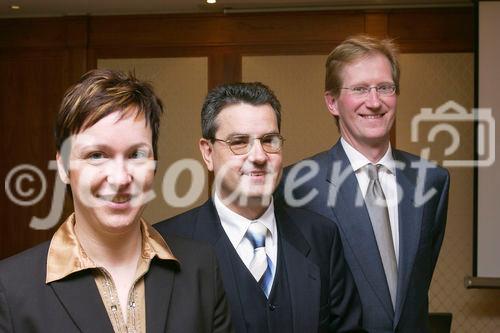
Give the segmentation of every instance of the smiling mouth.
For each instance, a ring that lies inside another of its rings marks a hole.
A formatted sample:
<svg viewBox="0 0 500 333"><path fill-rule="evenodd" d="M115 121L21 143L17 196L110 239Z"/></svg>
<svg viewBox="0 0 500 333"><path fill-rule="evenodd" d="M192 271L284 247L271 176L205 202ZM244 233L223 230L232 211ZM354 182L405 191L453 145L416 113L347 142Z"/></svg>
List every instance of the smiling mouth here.
<svg viewBox="0 0 500 333"><path fill-rule="evenodd" d="M367 115L365 115L361 114L360 116L365 119L379 119L383 117L385 115L383 114L377 114L371 115L373 114Z"/></svg>
<svg viewBox="0 0 500 333"><path fill-rule="evenodd" d="M248 172L244 174L252 177L266 176L264 175L268 174L264 171L251 171L253 172Z"/></svg>
<svg viewBox="0 0 500 333"><path fill-rule="evenodd" d="M111 202L116 203L125 203L131 200L132 200L133 196L129 194L115 194L113 195L98 195L98 198L102 200Z"/></svg>

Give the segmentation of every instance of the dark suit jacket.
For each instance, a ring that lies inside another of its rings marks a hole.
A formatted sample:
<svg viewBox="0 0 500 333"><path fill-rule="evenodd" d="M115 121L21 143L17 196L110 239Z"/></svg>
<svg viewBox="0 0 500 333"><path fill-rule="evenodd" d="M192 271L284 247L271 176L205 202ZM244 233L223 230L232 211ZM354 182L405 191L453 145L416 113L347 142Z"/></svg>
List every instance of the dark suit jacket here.
<svg viewBox="0 0 500 333"><path fill-rule="evenodd" d="M294 198L299 199L311 192L314 198L301 206L321 214L336 222L340 230L346 259L354 277L360 295L363 308L363 327L370 332L429 332L428 319L428 291L444 235L447 210L449 183L449 174L445 169L432 165L416 156L393 149L393 158L402 165L396 169L396 181L404 193L398 207L399 225L399 244L398 287L396 305L393 309L384 271L366 206L362 203L356 207L356 196L359 190L358 182L340 141L329 150L309 158L319 166L319 172L293 191ZM285 172L279 193L280 197L291 188L286 189L283 182L292 169L288 167ZM418 171L417 166L412 164L417 162L428 167L426 175L420 175L417 179ZM435 194L423 204L419 204L423 195L431 189L435 189ZM299 178L311 170L305 168L295 175Z"/></svg>
<svg viewBox="0 0 500 333"><path fill-rule="evenodd" d="M29 250L0 262L0 332L49 332L57 333L78 332L99 333L114 332L105 309L93 277L89 270L73 274L61 280L45 284L47 255L49 241ZM204 332L233 332L229 312L215 258L212 249L208 246L179 238L168 237L167 243L180 263L153 259L149 270L145 277L146 320L147 332L197 333Z"/></svg>
<svg viewBox="0 0 500 333"><path fill-rule="evenodd" d="M278 230L278 240L287 266L288 280L292 303L294 333L333 332L344 332L357 329L360 322L360 304L351 274L344 261L341 244L337 228L326 219L314 213L299 209L285 208L275 203L275 212ZM162 235L176 234L198 240L203 240L214 246L217 255L226 292L231 309L233 323L238 333L247 332L244 321L244 300L240 299L237 287L238 282L233 275L229 256L221 238L226 236L213 202L209 199L205 204L166 221L154 225Z"/></svg>

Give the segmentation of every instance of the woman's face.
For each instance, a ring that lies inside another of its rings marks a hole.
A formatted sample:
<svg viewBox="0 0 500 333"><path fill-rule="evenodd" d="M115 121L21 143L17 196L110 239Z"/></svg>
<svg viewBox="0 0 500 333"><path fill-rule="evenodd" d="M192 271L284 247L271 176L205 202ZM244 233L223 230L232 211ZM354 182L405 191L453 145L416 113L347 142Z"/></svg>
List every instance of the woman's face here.
<svg viewBox="0 0 500 333"><path fill-rule="evenodd" d="M103 118L92 126L71 137L71 147L69 159L69 172L65 172L60 154L57 156L60 174L71 186L77 224L84 224L96 232L111 233L120 233L136 226L141 216L144 206L153 196L151 188L153 183L155 163L152 145L152 132L143 115L137 116L133 109L126 112L117 111Z"/></svg>

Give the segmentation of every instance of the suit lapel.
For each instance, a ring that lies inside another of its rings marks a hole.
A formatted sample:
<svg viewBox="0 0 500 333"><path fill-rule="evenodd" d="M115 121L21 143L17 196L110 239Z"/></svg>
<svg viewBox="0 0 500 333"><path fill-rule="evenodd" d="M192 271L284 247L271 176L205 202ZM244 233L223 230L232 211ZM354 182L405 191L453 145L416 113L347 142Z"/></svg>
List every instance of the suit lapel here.
<svg viewBox="0 0 500 333"><path fill-rule="evenodd" d="M146 311L146 323L148 332L165 332L166 321L167 319L171 296L174 285L174 279L175 273L178 269L177 263L166 261L162 261L155 258L151 263L148 271L145 277L145 289Z"/></svg>
<svg viewBox="0 0 500 333"><path fill-rule="evenodd" d="M228 300L231 307L232 320L237 332L247 332L246 326L243 323L245 322L243 301L238 288L235 274L227 246L228 240L225 243L225 234L215 207L212 200L210 198L201 208L196 221L196 226L194 232L194 238L200 240L210 243L214 247L219 264L219 268ZM242 324L240 327L236 325Z"/></svg>
<svg viewBox="0 0 500 333"><path fill-rule="evenodd" d="M390 317L393 318L394 312L381 260L367 209L362 198L358 183L347 156L344 151L339 141L330 151L331 160L328 165L326 179L329 184L326 194L333 198L330 192L336 193L337 197L335 202L329 202L335 219L355 257L363 274L377 296L383 307ZM346 178L343 178L344 172L348 174ZM358 194L361 198L357 198Z"/></svg>
<svg viewBox="0 0 500 333"><path fill-rule="evenodd" d="M59 300L81 332L113 332L113 328L106 311L95 282L93 275L88 270L73 274L61 280L51 282L50 285Z"/></svg>
<svg viewBox="0 0 500 333"><path fill-rule="evenodd" d="M321 281L319 268L307 258L310 250L310 246L296 226L291 221L291 219L281 207L275 206L275 211L279 235L279 242L281 242L282 256L285 260L291 300L291 307L293 314L293 324L294 332L309 332L313 328L318 327L318 318L320 298Z"/></svg>
<svg viewBox="0 0 500 333"><path fill-rule="evenodd" d="M393 152L395 160L404 163L404 169L397 168L396 173L396 178L401 190L404 192L398 209L399 229L399 254L398 277L398 288L394 326L395 328L399 320L406 297L413 267L420 239L422 220L423 206L416 207L415 202L415 190L417 178L417 174L416 170L411 168L409 162L404 159L398 151Z"/></svg>

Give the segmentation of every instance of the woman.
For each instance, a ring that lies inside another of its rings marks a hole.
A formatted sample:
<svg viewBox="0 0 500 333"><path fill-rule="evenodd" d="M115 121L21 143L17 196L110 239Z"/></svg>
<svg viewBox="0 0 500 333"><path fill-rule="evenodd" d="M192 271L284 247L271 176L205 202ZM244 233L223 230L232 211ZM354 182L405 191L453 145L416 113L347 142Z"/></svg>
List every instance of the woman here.
<svg viewBox="0 0 500 333"><path fill-rule="evenodd" d="M232 332L225 298L214 255L209 248L190 241L169 237L168 243L140 217L152 193L160 117L163 111L161 102L155 95L150 85L120 72L109 70L93 70L83 76L80 81L65 93L56 123L56 156L60 178L70 187L75 211L59 228L50 241L0 262L0 332Z"/></svg>

